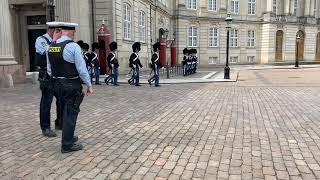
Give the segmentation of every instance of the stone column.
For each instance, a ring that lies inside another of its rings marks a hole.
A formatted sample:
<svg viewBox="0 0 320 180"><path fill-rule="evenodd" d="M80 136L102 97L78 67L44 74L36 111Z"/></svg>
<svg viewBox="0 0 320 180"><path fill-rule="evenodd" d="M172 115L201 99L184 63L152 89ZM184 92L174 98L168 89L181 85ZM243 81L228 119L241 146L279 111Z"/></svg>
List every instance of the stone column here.
<svg viewBox="0 0 320 180"><path fill-rule="evenodd" d="M305 0L298 0L297 13L297 17L303 17L304 16L305 4Z"/></svg>
<svg viewBox="0 0 320 180"><path fill-rule="evenodd" d="M304 17L305 16L311 16L312 15L311 11L312 13L311 9L312 8L311 4L312 6L311 2L313 1L309 0L305 0Z"/></svg>
<svg viewBox="0 0 320 180"><path fill-rule="evenodd" d="M284 9L285 5L284 7L285 3L284 1L286 0L278 0L277 3L277 10L276 14L279 15L284 15Z"/></svg>
<svg viewBox="0 0 320 180"><path fill-rule="evenodd" d="M286 15L290 14L290 7L291 3L290 5L290 0L284 0L284 14Z"/></svg>
<svg viewBox="0 0 320 180"><path fill-rule="evenodd" d="M315 13L315 17L318 19L320 18L320 1L316 0L317 1L316 5L316 9L317 9Z"/></svg>
<svg viewBox="0 0 320 180"><path fill-rule="evenodd" d="M273 0L265 0L266 2L265 1L266 5L266 12L272 12L273 6Z"/></svg>
<svg viewBox="0 0 320 180"><path fill-rule="evenodd" d="M0 3L0 20L1 24L0 29L0 66L3 65L9 65L16 64L18 63L14 60L13 51L13 40L11 26L11 16L9 10L8 0L1 0Z"/></svg>

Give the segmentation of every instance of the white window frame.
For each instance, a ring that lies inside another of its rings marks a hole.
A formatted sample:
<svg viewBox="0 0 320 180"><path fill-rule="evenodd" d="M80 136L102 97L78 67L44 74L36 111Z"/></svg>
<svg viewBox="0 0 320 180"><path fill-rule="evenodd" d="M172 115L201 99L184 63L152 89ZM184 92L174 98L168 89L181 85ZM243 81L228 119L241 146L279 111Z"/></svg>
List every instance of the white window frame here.
<svg viewBox="0 0 320 180"><path fill-rule="evenodd" d="M139 38L140 42L146 42L146 14L145 12L141 10L139 13Z"/></svg>
<svg viewBox="0 0 320 180"><path fill-rule="evenodd" d="M230 47L238 47L239 45L239 33L238 29L230 29L230 36L229 34L230 38Z"/></svg>
<svg viewBox="0 0 320 180"><path fill-rule="evenodd" d="M219 45L219 29L215 27L212 27L208 29L208 46L211 47L218 47Z"/></svg>
<svg viewBox="0 0 320 180"><path fill-rule="evenodd" d="M125 3L123 5L124 10L123 8L123 38L126 40L132 40L132 15L131 6L129 4Z"/></svg>
<svg viewBox="0 0 320 180"><path fill-rule="evenodd" d="M208 62L209 66L210 65L220 64L218 62L218 57L209 57Z"/></svg>
<svg viewBox="0 0 320 180"><path fill-rule="evenodd" d="M187 0L187 5L188 9L196 10L197 8L197 0Z"/></svg>
<svg viewBox="0 0 320 180"><path fill-rule="evenodd" d="M198 34L199 34L198 30L199 28L195 26L190 26L188 29L188 33L187 31L188 37L188 46L191 47L198 47Z"/></svg>
<svg viewBox="0 0 320 180"><path fill-rule="evenodd" d="M218 0L208 0L208 11L218 12L217 11L218 7L217 9L218 5L217 2L218 4Z"/></svg>
<svg viewBox="0 0 320 180"><path fill-rule="evenodd" d="M230 64L235 64L239 62L239 57L237 56L230 56L230 58L229 59L231 60L229 60ZM235 59L236 59L236 62L232 61Z"/></svg>
<svg viewBox="0 0 320 180"><path fill-rule="evenodd" d="M233 14L239 14L239 0L231 0L230 3L230 12Z"/></svg>
<svg viewBox="0 0 320 180"><path fill-rule="evenodd" d="M256 41L255 43L256 39L256 32L253 30L248 30L247 33L247 46L250 47L255 47Z"/></svg>
<svg viewBox="0 0 320 180"><path fill-rule="evenodd" d="M255 15L256 1L257 0L248 0L248 15Z"/></svg>
<svg viewBox="0 0 320 180"><path fill-rule="evenodd" d="M273 0L273 4L272 11L275 15L277 11L277 0Z"/></svg>
<svg viewBox="0 0 320 180"><path fill-rule="evenodd" d="M247 63L255 63L255 56L247 56Z"/></svg>

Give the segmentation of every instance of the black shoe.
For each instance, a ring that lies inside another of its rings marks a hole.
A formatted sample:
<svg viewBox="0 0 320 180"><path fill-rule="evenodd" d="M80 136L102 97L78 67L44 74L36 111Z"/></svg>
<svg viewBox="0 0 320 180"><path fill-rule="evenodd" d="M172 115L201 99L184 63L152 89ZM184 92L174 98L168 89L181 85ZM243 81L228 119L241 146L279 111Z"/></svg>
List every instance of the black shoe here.
<svg viewBox="0 0 320 180"><path fill-rule="evenodd" d="M61 153L66 153L82 150L83 148L84 147L80 144L73 144L73 146L72 147L67 149L61 148Z"/></svg>
<svg viewBox="0 0 320 180"><path fill-rule="evenodd" d="M108 84L109 83L106 77L105 82L108 86Z"/></svg>
<svg viewBox="0 0 320 180"><path fill-rule="evenodd" d="M42 134L47 137L56 137L57 136L55 132L50 129L46 129L42 131Z"/></svg>
<svg viewBox="0 0 320 180"><path fill-rule="evenodd" d="M128 81L129 85L132 85L131 82L130 78Z"/></svg>
<svg viewBox="0 0 320 180"><path fill-rule="evenodd" d="M72 140L73 144L74 143L78 141L78 137L76 136L74 136Z"/></svg>
<svg viewBox="0 0 320 180"><path fill-rule="evenodd" d="M55 125L55 129L58 130L62 130L62 126L57 124L56 122Z"/></svg>
<svg viewBox="0 0 320 180"><path fill-rule="evenodd" d="M114 86L119 86L119 84L114 84Z"/></svg>
<svg viewBox="0 0 320 180"><path fill-rule="evenodd" d="M148 80L149 85L151 86L151 82L152 81Z"/></svg>
<svg viewBox="0 0 320 180"><path fill-rule="evenodd" d="M155 87L162 87L159 85L155 85Z"/></svg>
<svg viewBox="0 0 320 180"><path fill-rule="evenodd" d="M142 86L140 84L136 84L138 85L134 85L137 86Z"/></svg>
<svg viewBox="0 0 320 180"><path fill-rule="evenodd" d="M101 83L95 83L95 85L101 85Z"/></svg>

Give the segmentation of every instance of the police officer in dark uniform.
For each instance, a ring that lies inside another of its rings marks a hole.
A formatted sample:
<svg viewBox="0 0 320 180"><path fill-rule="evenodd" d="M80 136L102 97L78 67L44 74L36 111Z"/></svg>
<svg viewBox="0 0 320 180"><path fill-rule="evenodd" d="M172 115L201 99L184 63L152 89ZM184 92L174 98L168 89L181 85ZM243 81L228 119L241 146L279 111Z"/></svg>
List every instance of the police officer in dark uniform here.
<svg viewBox="0 0 320 180"><path fill-rule="evenodd" d="M161 65L160 66L159 55L160 43L158 42L153 45L153 49L154 53L152 56L151 61L151 65L152 63L151 67L154 73L154 76L149 79L148 82L151 85L154 80L155 82L155 87L159 87L160 86L159 83L159 76Z"/></svg>
<svg viewBox="0 0 320 180"><path fill-rule="evenodd" d="M56 133L51 130L50 116L51 104L53 100L53 96L54 96L52 79L50 77L47 73L47 53L48 47L52 42L55 34L56 38L60 38L55 33L56 29L59 25L59 23L54 23L50 22L52 23L47 23L48 27L47 33L43 35L38 37L35 44L36 52L35 57L36 65L39 69L39 78L41 94L40 109L40 125L43 135L49 137L55 137ZM55 122L56 128L58 130L61 126L62 116L62 112L61 103L57 97L56 99L57 113L57 118Z"/></svg>
<svg viewBox="0 0 320 180"><path fill-rule="evenodd" d="M63 23L62 27L62 34L61 38L54 43L49 46L48 54L48 58L49 62L47 67L48 73L51 74L54 81L54 88L55 92L61 92L61 97L63 100L64 114L63 118L62 135L62 143L61 152L66 153L76 151L83 149L83 145L75 143L77 139L74 135L78 114L80 111L80 105L84 97L82 90L82 80L87 87L87 96L92 95L93 91L92 86L89 75L87 70L85 61L81 52L80 46L73 41L75 34L75 28L79 24L71 23Z"/></svg>

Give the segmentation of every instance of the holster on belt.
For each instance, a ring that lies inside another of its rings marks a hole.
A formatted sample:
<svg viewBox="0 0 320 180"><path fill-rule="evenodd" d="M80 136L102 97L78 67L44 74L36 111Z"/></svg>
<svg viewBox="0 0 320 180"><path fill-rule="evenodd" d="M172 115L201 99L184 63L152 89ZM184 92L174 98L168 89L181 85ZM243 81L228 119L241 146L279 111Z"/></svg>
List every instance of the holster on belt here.
<svg viewBox="0 0 320 180"><path fill-rule="evenodd" d="M39 75L38 80L41 81L50 81L51 78L47 72L47 69L42 67L40 67L39 71Z"/></svg>

